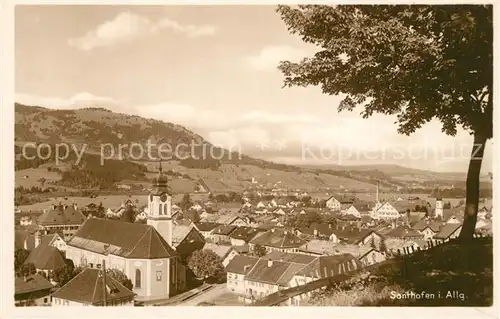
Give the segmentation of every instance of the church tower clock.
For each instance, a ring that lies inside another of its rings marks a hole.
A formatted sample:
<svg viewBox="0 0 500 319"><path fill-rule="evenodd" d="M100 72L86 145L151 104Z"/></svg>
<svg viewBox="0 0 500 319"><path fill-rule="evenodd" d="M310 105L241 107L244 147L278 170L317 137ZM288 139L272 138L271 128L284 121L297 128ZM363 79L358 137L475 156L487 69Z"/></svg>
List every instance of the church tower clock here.
<svg viewBox="0 0 500 319"><path fill-rule="evenodd" d="M148 199L148 212L147 224L153 226L172 248L172 236L173 228L171 211L172 201L172 196L169 190L167 176L162 173L161 161L159 164L159 171L158 175L153 182L153 188Z"/></svg>

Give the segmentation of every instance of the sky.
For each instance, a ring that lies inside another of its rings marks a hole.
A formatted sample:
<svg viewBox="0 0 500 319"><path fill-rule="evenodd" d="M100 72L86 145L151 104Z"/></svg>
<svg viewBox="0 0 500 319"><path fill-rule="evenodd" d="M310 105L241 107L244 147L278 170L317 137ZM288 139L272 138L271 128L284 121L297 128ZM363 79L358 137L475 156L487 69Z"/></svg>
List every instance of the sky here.
<svg viewBox="0 0 500 319"><path fill-rule="evenodd" d="M71 109L89 106L101 106L117 112L142 116L182 125L214 144L253 156L282 163L312 165L398 164L411 167L439 171L466 171L473 137L461 130L455 137L445 136L438 121L430 122L411 136L398 135L394 117L377 115L362 120L359 108L353 112L337 113L337 107L343 96L325 96L318 87L283 88L283 76L276 67L281 60L297 61L316 52L318 48L302 42L299 36L290 34L272 6L60 6L17 6L15 17L15 80L16 102L60 109ZM491 170L491 142L487 145L483 173Z"/></svg>

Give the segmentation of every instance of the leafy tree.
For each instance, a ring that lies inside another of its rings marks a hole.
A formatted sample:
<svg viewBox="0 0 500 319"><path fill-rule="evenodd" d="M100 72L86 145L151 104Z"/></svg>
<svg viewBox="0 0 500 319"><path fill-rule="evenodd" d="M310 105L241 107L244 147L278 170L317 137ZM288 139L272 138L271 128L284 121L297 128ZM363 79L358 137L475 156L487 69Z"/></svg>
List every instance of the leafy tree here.
<svg viewBox="0 0 500 319"><path fill-rule="evenodd" d="M258 245L255 245L253 250L255 255L258 257L262 257L266 255L267 253L267 251L265 247L261 245L257 244Z"/></svg>
<svg viewBox="0 0 500 319"><path fill-rule="evenodd" d="M36 273L36 268L34 264L32 263L25 263L20 266L18 272L17 270L17 275L20 276L27 276L32 275Z"/></svg>
<svg viewBox="0 0 500 319"><path fill-rule="evenodd" d="M286 61L279 66L285 77L285 86L321 86L323 93L330 95L345 95L337 110L353 111L358 105L363 105L362 117L367 118L376 113L397 115L398 133L409 135L431 120L436 119L443 123L442 131L449 135L456 135L458 126L473 134L473 144L466 183L466 203L463 226L460 237L465 240L472 239L477 217L479 193L479 179L485 143L493 136L492 116L493 112L492 82L493 78L493 10L491 5L401 5L349 6L303 5L298 7L278 6L278 12L292 34L299 34L305 42L317 45L322 51L297 63Z"/></svg>
<svg viewBox="0 0 500 319"><path fill-rule="evenodd" d="M107 269L106 272L109 276L113 278L119 282L127 288L131 290L132 290L133 286L132 282L123 272L118 269L113 269Z"/></svg>
<svg viewBox="0 0 500 319"><path fill-rule="evenodd" d="M15 256L14 261L15 269L16 273L24 263L28 257L30 252L28 250L24 249L17 249L15 252Z"/></svg>
<svg viewBox="0 0 500 319"><path fill-rule="evenodd" d="M73 278L81 271L78 267L76 270L71 260L67 259L65 265L54 270L51 274L51 279L58 283L59 286L63 286Z"/></svg>
<svg viewBox="0 0 500 319"><path fill-rule="evenodd" d="M193 204L192 200L191 199L189 194L184 194L179 205L179 206L182 210L186 210L190 208Z"/></svg>
<svg viewBox="0 0 500 319"><path fill-rule="evenodd" d="M221 258L217 254L211 250L197 250L192 253L188 260L188 266L195 275L196 277L208 279L219 278L224 275L224 269Z"/></svg>

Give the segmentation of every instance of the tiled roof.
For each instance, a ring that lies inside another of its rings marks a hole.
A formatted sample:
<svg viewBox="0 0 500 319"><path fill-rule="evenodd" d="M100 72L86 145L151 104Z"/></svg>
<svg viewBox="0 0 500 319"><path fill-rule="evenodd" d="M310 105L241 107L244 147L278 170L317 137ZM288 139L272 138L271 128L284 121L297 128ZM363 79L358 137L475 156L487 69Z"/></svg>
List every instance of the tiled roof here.
<svg viewBox="0 0 500 319"><path fill-rule="evenodd" d="M148 259L168 258L177 255L175 251L153 227L145 224L137 223L131 223L113 220L93 218L87 220L79 229L75 235L68 241L68 245L80 248L102 254L112 254L127 258Z"/></svg>
<svg viewBox="0 0 500 319"><path fill-rule="evenodd" d="M231 234L233 230L235 230L237 226L231 225L221 225L219 226L213 230L213 234L222 235L229 235Z"/></svg>
<svg viewBox="0 0 500 319"><path fill-rule="evenodd" d="M433 220L429 220L423 219L424 220L419 220L412 228L417 231L422 231L428 227L433 231L437 233L442 225L442 223L441 222Z"/></svg>
<svg viewBox="0 0 500 319"><path fill-rule="evenodd" d="M300 232L305 234L314 235L314 231L317 230L318 234L318 236L323 237L330 237L334 232L334 228L331 228L328 224L322 223L314 223L308 228L303 228L299 229Z"/></svg>
<svg viewBox="0 0 500 319"><path fill-rule="evenodd" d="M422 234L411 228L403 226L398 226L385 234L386 237L407 238L419 238L423 236Z"/></svg>
<svg viewBox="0 0 500 319"><path fill-rule="evenodd" d="M217 254L221 259L224 259L229 253L233 248L232 246L222 245L220 245L212 243L206 243L203 248L205 250L210 250Z"/></svg>
<svg viewBox="0 0 500 319"><path fill-rule="evenodd" d="M228 272L240 274L246 274L255 264L255 263L260 259L255 257L249 256L236 255L229 263L225 268L225 271Z"/></svg>
<svg viewBox="0 0 500 319"><path fill-rule="evenodd" d="M275 251L272 252L262 257L262 259L277 261L282 261L301 264L308 264L312 262L316 257L311 256L298 253L290 253Z"/></svg>
<svg viewBox="0 0 500 319"><path fill-rule="evenodd" d="M331 244L333 242L316 240L312 240L301 247L305 251L319 254L328 255L351 254L357 258L361 258L373 249L369 245L365 245L359 246L358 245L341 243L339 244Z"/></svg>
<svg viewBox="0 0 500 319"><path fill-rule="evenodd" d="M450 236L458 229L463 225L456 223L449 223L451 224L447 224L442 227L439 233L434 236L434 239L446 239L450 237Z"/></svg>
<svg viewBox="0 0 500 319"><path fill-rule="evenodd" d="M230 237L234 239L239 239L248 242L261 232L258 229L250 227L245 226L241 226L236 228L232 233L231 231Z"/></svg>
<svg viewBox="0 0 500 319"><path fill-rule="evenodd" d="M49 281L39 274L36 274L25 277L21 276L15 278L15 295L35 292L43 290L48 290L54 287Z"/></svg>
<svg viewBox="0 0 500 319"><path fill-rule="evenodd" d="M188 235L192 228L192 226L186 225L173 224L173 228L172 239L172 243L175 247L176 246L182 242L186 237Z"/></svg>
<svg viewBox="0 0 500 319"><path fill-rule="evenodd" d="M282 229L272 229L251 240L251 244L256 244L266 246L278 248L294 248L299 247L306 242L295 235L290 231Z"/></svg>
<svg viewBox="0 0 500 319"><path fill-rule="evenodd" d="M31 263L34 264L36 269L49 270L54 270L64 266L65 264L65 259L61 252L55 247L49 245L54 235L48 235L42 237L41 243L31 251L28 257L25 262L25 264Z"/></svg>
<svg viewBox="0 0 500 319"><path fill-rule="evenodd" d="M221 225L211 222L197 222L199 223L195 223L195 227L200 231L211 231Z"/></svg>
<svg viewBox="0 0 500 319"><path fill-rule="evenodd" d="M52 297L73 301L84 304L93 305L102 305L104 301L104 286L102 274L102 270L97 269L86 268L65 285L53 293ZM106 285L107 289L106 297L106 301L110 302L117 299L126 298L133 298L135 294L116 280L110 276L106 274Z"/></svg>
<svg viewBox="0 0 500 319"><path fill-rule="evenodd" d="M66 209L64 205L58 205L48 210L40 216L38 220L38 224L43 226L56 225L81 225L85 221L85 217L80 211L75 209L72 204L66 207Z"/></svg>
<svg viewBox="0 0 500 319"><path fill-rule="evenodd" d="M287 262L274 261L270 261L263 259L259 259L257 262L247 274L245 277L246 280L262 282L272 284L280 284L280 279L291 266L298 272L305 265L298 264L294 264Z"/></svg>

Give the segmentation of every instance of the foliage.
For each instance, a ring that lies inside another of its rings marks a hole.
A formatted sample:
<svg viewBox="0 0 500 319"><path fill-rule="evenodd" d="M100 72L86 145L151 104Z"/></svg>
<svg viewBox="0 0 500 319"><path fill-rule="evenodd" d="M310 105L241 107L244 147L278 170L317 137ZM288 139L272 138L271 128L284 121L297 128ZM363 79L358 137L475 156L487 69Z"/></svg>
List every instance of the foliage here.
<svg viewBox="0 0 500 319"><path fill-rule="evenodd" d="M34 264L32 263L25 263L21 265L18 270L17 273L18 276L28 276L36 273L36 268Z"/></svg>
<svg viewBox="0 0 500 319"><path fill-rule="evenodd" d="M257 244L254 246L253 253L258 257L262 257L266 255L267 253L267 251L265 247L261 245Z"/></svg>
<svg viewBox="0 0 500 319"><path fill-rule="evenodd" d="M485 142L493 136L492 116L493 112L492 84L493 80L493 10L491 5L375 5L353 6L301 5L296 7L278 6L278 12L292 34L299 34L305 42L318 46L321 50L312 56L297 63L288 61L282 62L279 67L285 77L285 86L320 86L325 95L345 95L338 107L339 111L353 111L359 106L363 107L362 115L365 119L376 113L396 116L399 133L409 135L433 119L439 120L442 124L442 131L449 135L455 135L459 126L474 135L474 144L467 179L467 203L461 237L468 240L472 238L477 217L479 190L479 178Z"/></svg>
<svg viewBox="0 0 500 319"><path fill-rule="evenodd" d="M479 307L492 305L493 299L493 244L491 238L480 238L466 244L459 245L453 241L436 247L432 249L419 252L412 255L396 259L368 272L364 272L341 284L313 294L306 304L316 306L474 306ZM391 293L403 294L411 291L419 293L424 291L429 294L434 294L435 298L409 298L397 299L391 298ZM464 298L457 296L450 298L445 297L448 292L455 292L462 294Z"/></svg>
<svg viewBox="0 0 500 319"><path fill-rule="evenodd" d="M124 286L130 290L132 290L133 286L132 282L123 272L118 269L113 268L111 269L107 269L106 272L109 276L113 278L119 282Z"/></svg>
<svg viewBox="0 0 500 319"><path fill-rule="evenodd" d="M51 279L55 281L58 285L62 287L63 286L78 274L81 270L81 268L75 268L72 261L68 259L65 260L65 265L54 270L51 274Z"/></svg>
<svg viewBox="0 0 500 319"><path fill-rule="evenodd" d="M200 278L211 279L220 279L224 274L224 269L221 258L214 252L210 250L197 250L189 257L188 262L188 267L192 270L196 277Z"/></svg>
<svg viewBox="0 0 500 319"><path fill-rule="evenodd" d="M24 263L28 257L30 253L28 250L24 249L17 249L14 254L15 254L14 263L14 268L16 272L19 270Z"/></svg>
<svg viewBox="0 0 500 319"><path fill-rule="evenodd" d="M184 194L182 198L180 204L179 202L179 207L184 211L189 209L193 204L193 203L189 194Z"/></svg>
<svg viewBox="0 0 500 319"><path fill-rule="evenodd" d="M298 214L290 218L287 223L290 227L297 228L308 228L314 223L320 223L324 221L322 217L318 212L314 211L309 211L311 212L307 212L304 214Z"/></svg>

